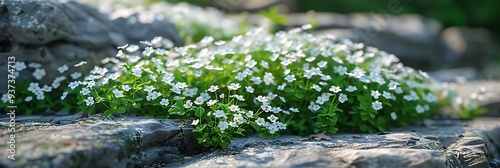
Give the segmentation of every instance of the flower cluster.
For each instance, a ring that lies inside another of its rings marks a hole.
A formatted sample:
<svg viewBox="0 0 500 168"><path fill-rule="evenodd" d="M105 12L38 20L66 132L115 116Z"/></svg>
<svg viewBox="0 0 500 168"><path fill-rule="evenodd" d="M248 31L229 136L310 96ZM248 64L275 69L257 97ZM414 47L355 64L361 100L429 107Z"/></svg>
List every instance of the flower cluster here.
<svg viewBox="0 0 500 168"><path fill-rule="evenodd" d="M323 131L334 133L338 130L358 130L368 132L384 130L395 125L405 125L430 116L438 111L443 105L437 95L439 90L426 73L402 65L394 55L347 40L340 40L327 36L314 36L303 31L307 26L286 32L279 32L273 35L256 28L243 35L237 36L228 41L216 41L208 36L198 43L168 50L156 46L155 41L143 43L145 49L141 52L135 44L119 47L118 61L114 61L112 68L95 68L84 80L68 84L70 88L79 90L78 103L87 111L93 112L103 109L105 115L129 111L144 115L159 117L189 119L199 136L198 141L208 146L227 146L234 135L244 135L254 130L264 136L276 137L281 132L291 132L303 135Z"/></svg>

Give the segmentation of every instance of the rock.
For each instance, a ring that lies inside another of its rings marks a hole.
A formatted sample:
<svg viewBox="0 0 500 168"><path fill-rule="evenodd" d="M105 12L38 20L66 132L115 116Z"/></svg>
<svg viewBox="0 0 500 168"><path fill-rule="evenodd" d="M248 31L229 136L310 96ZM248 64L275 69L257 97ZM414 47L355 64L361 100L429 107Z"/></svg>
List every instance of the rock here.
<svg viewBox="0 0 500 168"><path fill-rule="evenodd" d="M445 57L447 62L453 66L472 66L480 70L484 69L484 65L496 54L497 54L496 43L493 39L493 34L489 30L482 28L454 27L449 27L443 31L441 37L444 43L443 50L443 54Z"/></svg>
<svg viewBox="0 0 500 168"><path fill-rule="evenodd" d="M356 42L360 42L376 47L389 53L394 54L400 58L402 62L409 66L421 69L437 65L440 60L439 43L440 33L443 27L438 22L418 15L407 15L395 16L387 14L372 14L362 13L345 15L333 14L321 14L320 12L318 19L319 30L315 33L320 34L332 34L339 38L345 38L350 39Z"/></svg>
<svg viewBox="0 0 500 168"><path fill-rule="evenodd" d="M54 120L66 121L70 117L76 118L70 124L64 125L52 125L49 120L34 122L21 122L15 124L15 144L16 156L14 161L7 158L8 152L2 152L0 154L0 167L122 167L142 167L153 162L171 162L179 158L184 154L192 154L201 152L202 147L197 144L193 134L192 129L179 127L180 121L170 120L153 119L144 117L113 117L112 119L99 116L91 116L96 120L82 119L79 120L77 115ZM8 121L0 121L0 140L7 143L10 139L10 134L7 130L9 125ZM2 143L0 149L6 151L9 147L6 143ZM38 119L45 119L41 117Z"/></svg>
<svg viewBox="0 0 500 168"><path fill-rule="evenodd" d="M467 81L475 80L479 77L479 73L477 69L473 67L464 67L462 68L458 68L446 69L428 72L429 76L436 80L440 82L452 82L463 83Z"/></svg>
<svg viewBox="0 0 500 168"><path fill-rule="evenodd" d="M338 167L445 167L449 166L468 167L479 167L487 165L489 161L499 157L500 152L498 151L500 134L500 118L483 118L472 122L456 122L442 126L439 120L431 122L437 129L431 129L424 127L406 127L385 135L365 134L357 139L352 137L360 134L340 134L330 135L332 141L298 141L302 137L292 136L284 136L274 139L261 138L254 136L243 138L238 138L230 145L229 149L222 149L207 153L197 155L184 161L167 165L167 167L330 167L334 165ZM464 137L456 137L462 133ZM410 131L414 129L417 133Z"/></svg>
<svg viewBox="0 0 500 168"><path fill-rule="evenodd" d="M214 1L214 2L213 6L215 6L222 10L236 12L260 12L258 11L266 10L271 7L278 7L280 13L288 13L291 11L295 11L296 6L296 2L293 0L255 0L251 1L237 0L227 0L223 1Z"/></svg>
<svg viewBox="0 0 500 168"><path fill-rule="evenodd" d="M153 14L145 12L122 14L105 15L90 7L74 1L53 0L42 1L11 0L13 1L0 1L0 31L0 45L0 55L4 58L8 56L14 56L17 61L23 61L27 64L33 62L39 62L47 73L42 82L50 85L54 78L61 75L56 69L65 64L70 67L82 61L86 61L85 69L89 69L99 64L101 59L116 55L116 47L127 43L136 44L140 41L148 41L157 36L161 36L172 41L175 45L181 45L182 42L174 25L167 20L157 17ZM33 69L25 71L19 75L18 82L32 78ZM5 79L1 83L0 92L5 92L7 85ZM7 69L7 59L2 59L0 65L3 69ZM7 71L1 71L0 76L6 76Z"/></svg>

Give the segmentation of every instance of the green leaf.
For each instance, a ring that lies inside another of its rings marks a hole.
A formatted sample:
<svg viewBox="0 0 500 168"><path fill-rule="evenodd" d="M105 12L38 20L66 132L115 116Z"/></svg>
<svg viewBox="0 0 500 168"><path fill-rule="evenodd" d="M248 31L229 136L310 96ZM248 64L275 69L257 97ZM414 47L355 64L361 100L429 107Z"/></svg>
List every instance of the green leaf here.
<svg viewBox="0 0 500 168"><path fill-rule="evenodd" d="M110 102L110 105L112 109L116 109L118 105L115 101L111 101L113 102Z"/></svg>
<svg viewBox="0 0 500 168"><path fill-rule="evenodd" d="M126 112L126 109L122 107L120 107L116 109L116 112L122 114Z"/></svg>
<svg viewBox="0 0 500 168"><path fill-rule="evenodd" d="M109 109L105 111L103 115L105 116L109 116L113 114L114 113L113 110Z"/></svg>
<svg viewBox="0 0 500 168"><path fill-rule="evenodd" d="M300 98L298 99L303 99L304 97L304 93L300 92L296 92L298 93L295 93L295 97Z"/></svg>
<svg viewBox="0 0 500 168"><path fill-rule="evenodd" d="M199 107L195 109L195 116L197 117L201 117L203 114L205 110L204 108L200 107Z"/></svg>

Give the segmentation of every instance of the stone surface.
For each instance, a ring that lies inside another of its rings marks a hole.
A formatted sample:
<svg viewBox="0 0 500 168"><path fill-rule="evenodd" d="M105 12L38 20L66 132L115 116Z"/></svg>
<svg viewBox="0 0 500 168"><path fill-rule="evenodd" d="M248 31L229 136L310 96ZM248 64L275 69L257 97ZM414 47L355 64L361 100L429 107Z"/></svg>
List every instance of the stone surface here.
<svg viewBox="0 0 500 168"><path fill-rule="evenodd" d="M9 147L6 143L0 143L0 167L116 167L139 167L156 162L170 162L178 158L180 154L190 154L195 153L201 149L196 143L191 130L179 127L180 121L153 119L142 117L119 117L105 118L96 116L83 120L79 120L77 115L60 118L28 117L19 117L20 123L16 123L15 143L16 157L14 162L6 157L10 154L6 152ZM8 119L3 118L0 123L0 141L9 142Z"/></svg>
<svg viewBox="0 0 500 168"><path fill-rule="evenodd" d="M228 149L222 149L198 155L180 162L167 165L167 167L333 167L441 167L452 166L477 168L490 166L491 157L498 158L500 145L496 141L500 140L500 118L483 118L472 122L448 121L427 121L427 127L409 127L396 129L385 135L367 134L342 134L330 135L332 141L316 141L310 140L300 141L301 137L293 136L285 136L275 139L268 139L256 137L238 138L232 143Z"/></svg>
<svg viewBox="0 0 500 168"><path fill-rule="evenodd" d="M2 0L0 4L0 42L1 46L0 55L4 58L8 56L15 56L17 61L24 61L28 64L32 62L41 63L47 74L44 78L44 83L49 83L60 74L56 69L66 63L70 67L82 61L87 61L86 67L91 68L95 65L100 64L101 59L115 55L117 51L115 47L126 44L136 44L140 41L148 41L157 36L161 36L172 41L175 45L181 45L182 42L174 25L167 20L146 12L124 13L114 13L107 15L101 13L92 7L73 1L56 0L42 1L11 0L7 1ZM33 69L20 74L18 80L25 80L32 77ZM7 59L2 59L0 63L0 68L7 69ZM3 92L7 85L3 79L0 83L0 91ZM7 71L1 71L0 76L6 76Z"/></svg>

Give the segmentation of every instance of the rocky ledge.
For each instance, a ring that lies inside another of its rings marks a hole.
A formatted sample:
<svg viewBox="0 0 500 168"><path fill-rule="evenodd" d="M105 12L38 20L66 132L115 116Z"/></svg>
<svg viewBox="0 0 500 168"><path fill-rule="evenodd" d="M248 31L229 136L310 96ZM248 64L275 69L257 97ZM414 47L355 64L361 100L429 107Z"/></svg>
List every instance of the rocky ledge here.
<svg viewBox="0 0 500 168"><path fill-rule="evenodd" d="M18 117L15 125L16 133L12 134L8 131L10 127L8 119L1 120L0 141L5 142L0 144L0 167L169 167L329 167L334 165L340 167L443 167L447 166L460 167L500 167L500 118L480 118L473 121L443 120L427 120L420 126L398 128L391 131L375 134L342 134L328 135L332 140L319 140L294 136L284 136L274 139L262 138L254 136L238 138L227 149L205 150L197 144L191 129L183 127L181 121L174 120L154 119L142 117L105 117L95 116L85 119L80 119L76 115L67 117ZM9 160L11 145L11 140L15 139L15 161ZM14 139L10 135L15 135Z"/></svg>

